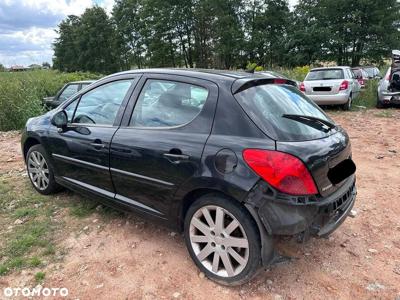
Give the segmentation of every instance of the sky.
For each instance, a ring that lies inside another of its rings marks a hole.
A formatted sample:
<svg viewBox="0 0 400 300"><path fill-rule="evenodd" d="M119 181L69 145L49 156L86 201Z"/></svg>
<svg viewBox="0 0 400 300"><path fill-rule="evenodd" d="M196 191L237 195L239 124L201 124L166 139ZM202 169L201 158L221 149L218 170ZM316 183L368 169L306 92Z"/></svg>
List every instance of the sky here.
<svg viewBox="0 0 400 300"><path fill-rule="evenodd" d="M19 65L28 66L31 64L41 64L44 62L52 63L53 50L52 49L52 43L57 36L55 30L60 21L70 14L78 15L82 14L86 8L90 7L95 4L102 6L109 13L111 12L114 0L0 0L0 63L7 67L14 65ZM292 7L298 0L289 0Z"/></svg>

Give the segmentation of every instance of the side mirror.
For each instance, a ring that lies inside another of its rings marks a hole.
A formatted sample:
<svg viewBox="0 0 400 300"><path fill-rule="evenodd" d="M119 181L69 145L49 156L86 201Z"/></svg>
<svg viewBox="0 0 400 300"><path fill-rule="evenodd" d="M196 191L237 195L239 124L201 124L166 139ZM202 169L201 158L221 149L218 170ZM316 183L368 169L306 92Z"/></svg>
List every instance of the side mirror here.
<svg viewBox="0 0 400 300"><path fill-rule="evenodd" d="M52 124L58 128L63 129L64 129L67 127L68 119L66 112L63 110L58 112L52 117L51 122Z"/></svg>

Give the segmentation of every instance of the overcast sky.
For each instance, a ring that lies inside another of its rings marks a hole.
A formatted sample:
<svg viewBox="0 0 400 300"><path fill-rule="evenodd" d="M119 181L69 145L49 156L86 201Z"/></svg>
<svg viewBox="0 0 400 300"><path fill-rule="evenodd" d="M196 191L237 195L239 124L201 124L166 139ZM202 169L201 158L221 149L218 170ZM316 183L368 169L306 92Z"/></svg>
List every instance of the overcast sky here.
<svg viewBox="0 0 400 300"><path fill-rule="evenodd" d="M48 62L52 63L52 42L56 36L55 30L59 22L68 15L72 14L79 15L83 13L85 9L96 3L105 8L109 13L115 0L0 0L0 63L8 67L15 64L27 66L34 63L41 64L44 62ZM289 0L292 7L298 0Z"/></svg>

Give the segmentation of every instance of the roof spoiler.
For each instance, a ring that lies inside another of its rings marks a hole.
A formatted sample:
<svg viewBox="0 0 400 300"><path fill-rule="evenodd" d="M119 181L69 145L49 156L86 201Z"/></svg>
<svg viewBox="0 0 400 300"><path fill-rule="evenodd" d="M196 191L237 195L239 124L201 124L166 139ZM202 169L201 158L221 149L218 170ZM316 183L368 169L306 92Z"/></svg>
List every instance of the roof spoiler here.
<svg viewBox="0 0 400 300"><path fill-rule="evenodd" d="M297 85L295 81L289 79L281 78L243 78L235 81L232 86L232 94L236 94L252 87L269 84L284 84L291 85L297 87Z"/></svg>

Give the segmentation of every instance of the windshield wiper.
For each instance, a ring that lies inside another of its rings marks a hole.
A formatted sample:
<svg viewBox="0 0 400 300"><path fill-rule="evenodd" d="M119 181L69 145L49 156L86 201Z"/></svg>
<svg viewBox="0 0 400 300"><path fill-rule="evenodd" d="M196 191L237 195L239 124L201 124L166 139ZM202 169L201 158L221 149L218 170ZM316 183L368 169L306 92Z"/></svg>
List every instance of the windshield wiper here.
<svg viewBox="0 0 400 300"><path fill-rule="evenodd" d="M321 131L328 132L332 129L336 127L336 125L326 120L311 116L304 115L288 114L283 114L282 117L293 120L297 121Z"/></svg>

